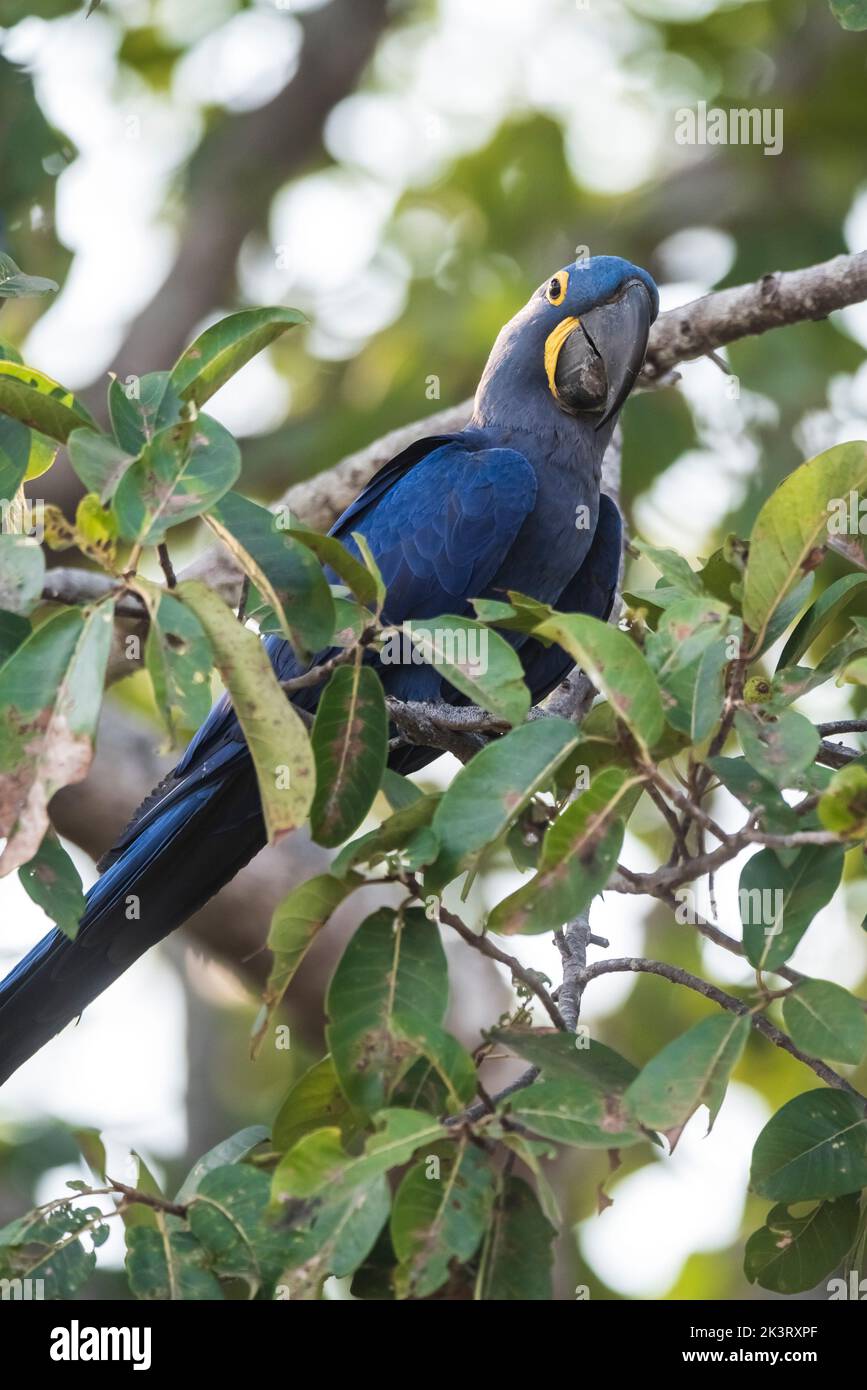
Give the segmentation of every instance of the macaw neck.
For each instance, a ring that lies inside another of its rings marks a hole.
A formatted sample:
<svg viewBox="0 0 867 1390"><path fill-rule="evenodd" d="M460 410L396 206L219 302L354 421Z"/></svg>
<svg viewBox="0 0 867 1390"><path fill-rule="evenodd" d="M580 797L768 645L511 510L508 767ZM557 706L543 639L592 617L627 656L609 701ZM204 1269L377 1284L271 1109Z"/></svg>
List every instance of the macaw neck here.
<svg viewBox="0 0 867 1390"><path fill-rule="evenodd" d="M599 485L603 457L611 438L615 421L610 421L598 432L589 420L581 420L562 412L548 392L516 393L505 399L494 400L480 388L468 430L482 432L490 444L514 449L524 454L536 471L542 485L547 479L558 487Z"/></svg>

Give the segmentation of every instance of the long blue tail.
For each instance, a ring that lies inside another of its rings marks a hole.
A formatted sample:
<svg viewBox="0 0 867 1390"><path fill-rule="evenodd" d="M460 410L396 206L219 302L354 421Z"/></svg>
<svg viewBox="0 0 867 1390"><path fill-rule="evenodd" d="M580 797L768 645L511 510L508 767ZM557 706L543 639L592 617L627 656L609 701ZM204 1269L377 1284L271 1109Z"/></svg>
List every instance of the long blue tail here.
<svg viewBox="0 0 867 1390"><path fill-rule="evenodd" d="M264 844L265 835L253 766L244 746L226 746L208 764L166 791L134 822L134 833L127 832L115 857L87 895L87 908L74 942L56 929L47 934L0 984L0 1084L125 971L141 955L182 923L238 872Z"/></svg>

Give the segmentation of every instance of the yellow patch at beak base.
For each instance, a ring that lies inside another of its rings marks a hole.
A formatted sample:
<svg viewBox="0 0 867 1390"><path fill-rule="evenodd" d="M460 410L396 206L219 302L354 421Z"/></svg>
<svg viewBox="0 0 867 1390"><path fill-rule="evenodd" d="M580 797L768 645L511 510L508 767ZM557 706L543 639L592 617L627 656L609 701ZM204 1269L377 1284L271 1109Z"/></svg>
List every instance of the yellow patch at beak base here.
<svg viewBox="0 0 867 1390"><path fill-rule="evenodd" d="M568 317L563 320L549 336L545 344L545 367L550 390L555 399L560 400L556 385L556 374L560 353L564 344L573 331L580 325L580 319L576 317Z"/></svg>

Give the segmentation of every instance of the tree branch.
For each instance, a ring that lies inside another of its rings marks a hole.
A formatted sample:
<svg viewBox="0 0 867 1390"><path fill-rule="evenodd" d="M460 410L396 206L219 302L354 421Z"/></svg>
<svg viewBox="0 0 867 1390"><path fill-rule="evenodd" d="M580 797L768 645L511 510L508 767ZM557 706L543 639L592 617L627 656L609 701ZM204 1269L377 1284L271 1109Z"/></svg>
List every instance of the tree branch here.
<svg viewBox="0 0 867 1390"><path fill-rule="evenodd" d="M639 958L630 957L602 960L586 968L582 975L584 984L605 974L621 972L651 973L693 990L733 1013L751 1016L752 1025L777 1047L787 1052L808 1067L828 1085L846 1092L867 1108L867 1099L843 1077L818 1058L810 1056L797 1047L788 1036L761 1013L755 1013L751 1006L704 980L679 967L663 962Z"/></svg>

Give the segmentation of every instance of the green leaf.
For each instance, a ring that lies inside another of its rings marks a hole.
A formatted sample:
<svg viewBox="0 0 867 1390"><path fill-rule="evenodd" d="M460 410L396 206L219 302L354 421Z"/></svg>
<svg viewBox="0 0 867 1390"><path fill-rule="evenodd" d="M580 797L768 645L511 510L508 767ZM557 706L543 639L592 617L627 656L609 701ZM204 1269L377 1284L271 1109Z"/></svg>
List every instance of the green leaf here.
<svg viewBox="0 0 867 1390"><path fill-rule="evenodd" d="M574 725L560 718L544 718L521 726L482 749L455 777L439 805L433 820L433 828L440 840L441 850L435 864L425 874L425 888L436 894L464 869L476 867L486 849L506 831L538 790L549 785L559 764L577 744L578 734Z"/></svg>
<svg viewBox="0 0 867 1390"><path fill-rule="evenodd" d="M769 619L758 647L754 647L751 655L753 659L766 653L778 640L803 610L811 604L815 588L815 578L812 573L805 576L780 602Z"/></svg>
<svg viewBox="0 0 867 1390"><path fill-rule="evenodd" d="M340 1087L332 1058L328 1055L307 1071L293 1084L278 1113L273 1126L273 1143L276 1150L286 1152L304 1135L318 1128L342 1123L350 1113L350 1107Z"/></svg>
<svg viewBox="0 0 867 1390"><path fill-rule="evenodd" d="M207 1175L230 1164L238 1164L259 1146L268 1139L268 1130L262 1125L252 1125L244 1128L214 1146L195 1162L175 1196L175 1202L182 1205L190 1201L197 1192Z"/></svg>
<svg viewBox="0 0 867 1390"><path fill-rule="evenodd" d="M252 1048L254 1055L264 1039L268 1026L309 946L318 932L325 926L334 911L362 880L355 874L340 880L330 874L321 874L295 887L277 907L272 917L268 937L268 946L274 957L264 995L264 1005L253 1031Z"/></svg>
<svg viewBox="0 0 867 1390"><path fill-rule="evenodd" d="M365 819L377 795L388 756L388 719L382 686L376 672L359 660L334 671L319 701L312 734L312 742L316 765L317 790L311 810L312 837L323 846L336 847L345 841Z"/></svg>
<svg viewBox="0 0 867 1390"><path fill-rule="evenodd" d="M554 821L545 834L537 875L499 904L488 917L488 929L498 934L536 933L558 929L565 922L585 911L594 896L604 888L617 862L623 840L625 819L641 792L622 770L611 768L596 776L588 788Z"/></svg>
<svg viewBox="0 0 867 1390"><path fill-rule="evenodd" d="M287 1270L281 1276L281 1283L292 1301L320 1299L322 1285L327 1277L347 1278L364 1262L373 1248L388 1217L391 1201L390 1189L385 1175L378 1175L364 1185L357 1186L348 1198L336 1203L327 1203L320 1209L308 1231L303 1234Z"/></svg>
<svg viewBox="0 0 867 1390"><path fill-rule="evenodd" d="M646 1140L648 1136L642 1132L625 1109L622 1095L614 1091L605 1091L585 1078L559 1076L554 1079L539 1081L508 1098L503 1104L511 1117L524 1127L545 1138L576 1147L610 1149L630 1146Z"/></svg>
<svg viewBox="0 0 867 1390"><path fill-rule="evenodd" d="M241 455L235 439L217 422L206 415L193 422L186 422L163 429L144 447L139 457L122 475L113 494L112 507L120 535L128 541L145 545L157 545L163 541L168 530L207 511L233 486L241 470Z"/></svg>
<svg viewBox="0 0 867 1390"><path fill-rule="evenodd" d="M771 850L761 850L748 861L741 874L738 894L745 952L750 963L758 970L773 970L788 960L817 913L830 902L840 881L843 865L843 849L835 846L807 846L800 850L792 863L784 865Z"/></svg>
<svg viewBox="0 0 867 1390"><path fill-rule="evenodd" d="M551 1029L529 1029L512 1027L492 1029L490 1036L511 1048L527 1061L540 1068L545 1079L580 1080L603 1093L622 1094L638 1074L638 1068L601 1042Z"/></svg>
<svg viewBox="0 0 867 1390"><path fill-rule="evenodd" d="M693 570L686 559L673 550L654 546L640 540L634 540L633 545L640 553L650 559L660 572L665 585L678 589L685 595L692 595L701 598L706 597L701 575Z"/></svg>
<svg viewBox="0 0 867 1390"><path fill-rule="evenodd" d="M157 1210L145 1203L131 1202L121 1210L121 1217L124 1227L128 1230L135 1226L145 1226L158 1230ZM133 1185L138 1192L158 1197L163 1197L163 1192L144 1160L136 1151L132 1149L131 1154L136 1166L136 1177Z"/></svg>
<svg viewBox="0 0 867 1390"><path fill-rule="evenodd" d="M381 614L386 600L386 587L380 570L366 537L361 532L353 532L351 538L358 549L365 568L373 580L375 591L375 610L377 617Z"/></svg>
<svg viewBox="0 0 867 1390"><path fill-rule="evenodd" d="M698 660L709 646L718 640L720 634L725 632L729 611L726 605L706 597L683 599L667 608L660 620L656 631L647 634L645 653L650 666L662 686L674 672L683 670Z"/></svg>
<svg viewBox="0 0 867 1390"><path fill-rule="evenodd" d="M52 466L58 451L58 445L52 440L37 432L31 430L16 420L0 413L0 497L9 500L14 499L23 481L39 476Z"/></svg>
<svg viewBox="0 0 867 1390"><path fill-rule="evenodd" d="M719 779L723 786L749 810L759 813L764 827L771 832L786 834L798 829L799 823L794 811L785 801L777 787L757 772L746 759L717 756L706 760L707 765Z"/></svg>
<svg viewBox="0 0 867 1390"><path fill-rule="evenodd" d="M867 575L855 573L843 576L828 586L816 602L810 607L796 626L781 652L776 669L780 670L798 663L801 657L807 653L820 634L843 613L857 593L867 582Z"/></svg>
<svg viewBox="0 0 867 1390"><path fill-rule="evenodd" d="M305 546L317 556L323 566L330 568L335 574L367 609L376 606L378 590L376 579L365 566L334 537L319 534L305 526L295 518L277 510L277 524L279 529L288 530L293 540ZM288 527L283 524L284 520L288 521Z"/></svg>
<svg viewBox="0 0 867 1390"><path fill-rule="evenodd" d="M427 1298L448 1280L452 1259L464 1264L473 1257L487 1228L494 1197L494 1175L490 1158L463 1134L457 1144L439 1146L406 1173L395 1196L390 1225L392 1243L400 1264L394 1277L399 1298Z"/></svg>
<svg viewBox="0 0 867 1390"><path fill-rule="evenodd" d="M314 555L290 533L280 528L274 515L266 509L230 491L204 518L278 616L283 635L300 651L316 651L331 643L337 621L334 602L328 583Z"/></svg>
<svg viewBox="0 0 867 1390"><path fill-rule="evenodd" d="M272 1201L279 1202L327 1194L330 1201L338 1201L348 1196L358 1187L371 1182L374 1178L408 1162L419 1147L446 1137L443 1126L429 1115L406 1109L393 1108L381 1111L376 1118L378 1132L368 1138L362 1154L350 1155L342 1147L339 1128L323 1128L306 1135L282 1158L273 1176Z"/></svg>
<svg viewBox="0 0 867 1390"><path fill-rule="evenodd" d="M44 581L45 569L44 555L41 547L35 539L21 535L0 533L0 608L9 613L27 616L39 601Z"/></svg>
<svg viewBox="0 0 867 1390"><path fill-rule="evenodd" d="M440 794L423 795L419 793L419 797L405 805L382 823L379 827L347 845L331 864L331 873L341 878L351 867L359 863L372 864L391 852L405 849L411 845L416 834L429 826L441 799Z"/></svg>
<svg viewBox="0 0 867 1390"><path fill-rule="evenodd" d="M813 560L814 553L828 541L829 499L847 499L851 490L861 491L867 483L867 443L853 442L835 446L798 468L784 480L762 507L752 529L744 587L743 617L756 636L756 649L760 648L766 628L778 606L803 577Z"/></svg>
<svg viewBox="0 0 867 1390"><path fill-rule="evenodd" d="M361 923L344 951L328 991L326 1007L330 1021L325 1033L342 1089L351 1103L371 1113L386 1104L397 1083L419 1053L418 1045L409 1040L404 1029L422 1032L428 1023L437 1034L448 1003L448 974L439 929L420 909L407 909L402 915L384 907Z"/></svg>
<svg viewBox="0 0 867 1390"><path fill-rule="evenodd" d="M726 638L719 638L706 648L699 660L693 690L689 729L682 731L689 734L695 745L710 737L721 721L725 686L725 670L730 658Z"/></svg>
<svg viewBox="0 0 867 1390"><path fill-rule="evenodd" d="M563 1216L556 1196L542 1166L542 1159L554 1159L557 1155L557 1148L549 1141L533 1139L514 1131L505 1130L498 1136L501 1143L518 1157L530 1170L536 1182L537 1196L544 1215L555 1229L559 1229L563 1223Z"/></svg>
<svg viewBox="0 0 867 1390"><path fill-rule="evenodd" d="M299 1243L297 1233L285 1224L277 1227L269 1218L271 1179L264 1173L246 1164L231 1164L215 1168L206 1174L189 1202L187 1219L192 1233L208 1253L212 1267L219 1277L244 1280L248 1285L250 1298L261 1292L266 1297L272 1297L275 1283Z"/></svg>
<svg viewBox="0 0 867 1390"><path fill-rule="evenodd" d="M750 1032L749 1016L724 1013L706 1018L664 1047L642 1070L626 1091L624 1099L627 1109L646 1127L666 1134L673 1150L685 1125L699 1107L705 1104L709 1112L708 1133L712 1129L725 1095L731 1073L740 1059Z"/></svg>
<svg viewBox="0 0 867 1390"><path fill-rule="evenodd" d="M413 1014L408 1010L394 1017L393 1030L396 1038L410 1045L414 1053L428 1061L446 1088L449 1109L459 1110L474 1096L477 1086L477 1075L472 1056L454 1037L436 1024L431 1018Z"/></svg>
<svg viewBox="0 0 867 1390"><path fill-rule="evenodd" d="M120 448L132 457L137 457L145 446L150 443L158 432L180 422L183 404L173 389L167 372L154 372L141 377L129 377L125 386L116 378L112 379L108 394L109 411L113 429Z"/></svg>
<svg viewBox="0 0 867 1390"><path fill-rule="evenodd" d="M210 1269L208 1254L191 1233L185 1230L169 1229L164 1213L157 1212L157 1229L144 1225L137 1225L127 1231L127 1251L125 1265L131 1291L136 1298L143 1300L197 1301L202 1300L221 1300L223 1296L219 1282Z"/></svg>
<svg viewBox="0 0 867 1390"><path fill-rule="evenodd" d="M101 504L95 493L88 493L79 500L76 510L75 525L75 540L85 554L106 569L112 570L115 564L118 534L114 515Z"/></svg>
<svg viewBox="0 0 867 1390"><path fill-rule="evenodd" d="M12 298L39 297L59 290L58 284L53 279L25 274L6 253L0 253L0 298Z"/></svg>
<svg viewBox="0 0 867 1390"><path fill-rule="evenodd" d="M498 600L475 598L471 602L478 618L482 622L508 630L529 633L535 633L539 625L550 618L553 610L549 606L516 591L508 590L509 603L505 603Z"/></svg>
<svg viewBox="0 0 867 1390"><path fill-rule="evenodd" d="M867 29L867 0L830 0L831 12L845 30L860 31Z"/></svg>
<svg viewBox="0 0 867 1390"><path fill-rule="evenodd" d="M77 1128L72 1131L73 1137L83 1157L94 1175L103 1185L106 1181L106 1156L104 1143L100 1131L92 1128Z"/></svg>
<svg viewBox="0 0 867 1390"><path fill-rule="evenodd" d="M194 402L200 407L250 360L289 329L308 321L299 310L278 306L242 311L226 317L206 330L185 350L172 370L170 379L174 389L182 399Z"/></svg>
<svg viewBox="0 0 867 1390"><path fill-rule="evenodd" d="M174 593L191 609L208 635L218 670L227 687L256 769L268 841L272 842L305 823L315 792L315 771L312 751L304 724L280 688L261 640L241 625L220 598L200 581L185 581Z"/></svg>
<svg viewBox="0 0 867 1390"><path fill-rule="evenodd" d="M619 719L626 725L644 752L662 736L664 721L663 709L656 680L645 657L627 635L609 624L585 615L555 614L535 631L537 636L555 641L569 653L611 705Z"/></svg>
<svg viewBox="0 0 867 1390"><path fill-rule="evenodd" d="M494 1208L493 1217L483 1250L476 1290L476 1299L482 1301L552 1301L553 1240L557 1232L543 1214L532 1188L522 1179L510 1175L505 1178Z"/></svg>
<svg viewBox="0 0 867 1390"><path fill-rule="evenodd" d="M59 788L82 781L89 769L113 627L113 603L102 603L96 607L67 609L45 622L17 649L0 670L0 835L9 836L0 863L0 872L8 873L33 859L48 827L47 803Z"/></svg>
<svg viewBox="0 0 867 1390"><path fill-rule="evenodd" d="M819 749L820 737L814 725L803 715L792 709L785 709L781 713L762 717L750 710L738 710L735 716L735 726L746 758L758 773L779 788L789 787L802 771L812 763Z"/></svg>
<svg viewBox="0 0 867 1390"><path fill-rule="evenodd" d="M756 1193L773 1201L788 1202L830 1198L856 1192L867 1183L867 1118L862 1101L845 1093L823 1089L816 1089L796 1097L783 1106L770 1120L759 1135L753 1150L750 1184Z"/></svg>
<svg viewBox="0 0 867 1390"><path fill-rule="evenodd" d="M818 818L823 828L851 838L863 838L867 832L867 767L858 763L853 763L835 772L818 805Z"/></svg>
<svg viewBox="0 0 867 1390"><path fill-rule="evenodd" d="M521 661L515 649L503 638L482 623L450 614L431 619L405 623L401 631L427 664L440 671L451 685L475 703L506 723L517 725L523 721L530 709L530 694L524 682ZM395 638L387 639L382 655L383 664L388 665L391 648L396 645L400 654L404 646L399 633Z"/></svg>
<svg viewBox="0 0 867 1390"><path fill-rule="evenodd" d="M147 586L137 580L136 589L145 594L151 616L145 647L145 664L152 683L155 703L173 741L177 742L193 733L207 717L211 703L211 646L201 624L189 607L155 586Z"/></svg>
<svg viewBox="0 0 867 1390"><path fill-rule="evenodd" d="M83 426L96 431L96 424L82 403L68 390L52 379L34 369L8 361L0 361L0 411L29 428L64 444L72 431Z"/></svg>
<svg viewBox="0 0 867 1390"><path fill-rule="evenodd" d="M63 933L71 939L75 938L80 920L85 910L85 900L80 876L69 855L53 832L48 829L35 856L19 869L19 878L28 895Z"/></svg>
<svg viewBox="0 0 867 1390"><path fill-rule="evenodd" d="M0 668L28 638L32 631L31 626L27 619L0 610Z"/></svg>
<svg viewBox="0 0 867 1390"><path fill-rule="evenodd" d="M851 1248L857 1235L859 1216L859 1200L855 1193L830 1201L822 1202L804 1215L793 1215L786 1204L777 1205L768 1213L765 1226L751 1235L745 1247L744 1272L749 1282L776 1293L790 1295L808 1291L836 1269Z"/></svg>
<svg viewBox="0 0 867 1390"><path fill-rule="evenodd" d="M785 1025L796 1045L811 1055L852 1064L860 1063L867 1049L867 1017L860 1001L839 985L821 979L810 979L797 986L784 1000L783 1011Z"/></svg>
<svg viewBox="0 0 867 1390"><path fill-rule="evenodd" d="M70 433L67 443L70 462L74 470L89 491L97 494L101 502L106 503L111 500L121 478L134 461L134 456L124 451L109 436L98 433L91 429L79 428Z"/></svg>
<svg viewBox="0 0 867 1390"><path fill-rule="evenodd" d="M81 1237L87 1235L91 1221L96 1225L90 1237L98 1243L97 1229L104 1229L94 1209L65 1203L47 1214L37 1209L0 1230L0 1277L28 1279L43 1282L43 1296L47 1299L71 1299L86 1282L95 1268L95 1254L83 1245Z"/></svg>

